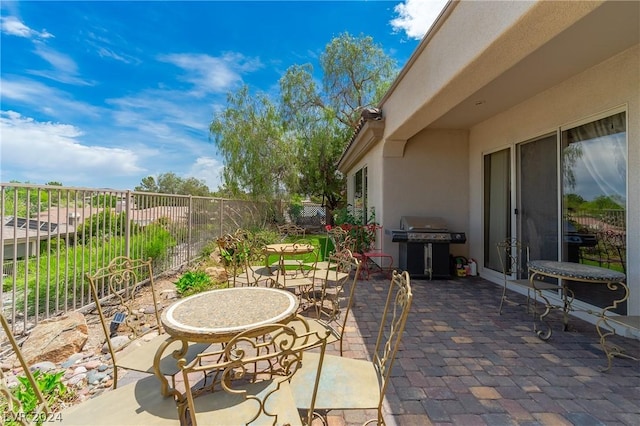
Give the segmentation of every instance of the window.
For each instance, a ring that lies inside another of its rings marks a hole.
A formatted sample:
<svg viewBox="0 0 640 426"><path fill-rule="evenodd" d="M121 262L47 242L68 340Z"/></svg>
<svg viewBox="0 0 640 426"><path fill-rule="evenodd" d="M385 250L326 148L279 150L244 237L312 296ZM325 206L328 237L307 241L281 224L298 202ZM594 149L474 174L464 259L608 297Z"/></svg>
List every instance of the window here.
<svg viewBox="0 0 640 426"><path fill-rule="evenodd" d="M354 195L353 200L354 216L357 217L362 218L362 223L367 224L367 193L368 189L367 182L367 167L365 166L357 171L354 176Z"/></svg>
<svg viewBox="0 0 640 426"><path fill-rule="evenodd" d="M562 260L583 263L617 270L626 274L626 183L627 169L626 112L621 112L610 116L567 129L562 129L561 136L563 234L565 235L562 246ZM611 299L611 292L599 292L589 286L569 286L574 290L576 298L601 307L608 305ZM623 313L625 306L616 312Z"/></svg>

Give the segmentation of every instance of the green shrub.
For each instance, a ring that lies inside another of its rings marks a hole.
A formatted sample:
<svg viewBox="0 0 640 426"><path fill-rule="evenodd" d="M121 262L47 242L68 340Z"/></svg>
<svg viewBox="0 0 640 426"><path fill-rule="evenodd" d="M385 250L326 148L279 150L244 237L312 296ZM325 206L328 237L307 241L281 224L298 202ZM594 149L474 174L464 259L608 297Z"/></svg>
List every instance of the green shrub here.
<svg viewBox="0 0 640 426"><path fill-rule="evenodd" d="M17 379L19 384L11 390L13 397L20 401L21 406L21 412L11 411L4 398L0 404L0 414L6 426L22 424L26 420L39 425L43 424L45 420L49 420L57 416L47 418L45 415L37 416L37 409L38 402L36 395L29 381L26 376L19 376ZM33 374L34 379L44 398L51 412L59 411L63 403L73 401L76 395L73 391L68 389L62 381L64 371L54 373L35 370ZM28 416L23 419L24 415Z"/></svg>
<svg viewBox="0 0 640 426"><path fill-rule="evenodd" d="M175 284L178 293L182 295L187 295L197 293L212 288L214 283L210 276L203 271L190 271L182 275Z"/></svg>

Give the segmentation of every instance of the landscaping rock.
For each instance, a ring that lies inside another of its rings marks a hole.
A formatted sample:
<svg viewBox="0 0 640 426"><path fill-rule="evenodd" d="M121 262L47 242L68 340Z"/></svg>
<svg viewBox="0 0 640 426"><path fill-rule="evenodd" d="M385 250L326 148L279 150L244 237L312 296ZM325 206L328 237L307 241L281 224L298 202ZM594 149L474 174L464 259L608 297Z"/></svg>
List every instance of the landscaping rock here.
<svg viewBox="0 0 640 426"><path fill-rule="evenodd" d="M56 364L52 362L46 361L42 362L40 362L35 364L30 367L31 372L36 371L47 372L56 370L57 368Z"/></svg>
<svg viewBox="0 0 640 426"><path fill-rule="evenodd" d="M71 312L67 314L56 318L44 320L36 326L22 346L22 351L27 364L32 364L43 361L47 361L58 363L67 359L72 355L82 350L88 338L88 330L84 315L78 312Z"/></svg>

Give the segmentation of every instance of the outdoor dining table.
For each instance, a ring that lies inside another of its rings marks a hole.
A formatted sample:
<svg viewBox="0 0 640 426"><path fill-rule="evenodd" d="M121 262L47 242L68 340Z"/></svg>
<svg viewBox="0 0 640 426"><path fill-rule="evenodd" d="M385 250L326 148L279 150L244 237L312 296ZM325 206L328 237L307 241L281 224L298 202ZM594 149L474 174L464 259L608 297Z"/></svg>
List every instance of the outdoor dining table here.
<svg viewBox="0 0 640 426"><path fill-rule="evenodd" d="M280 289L260 287L238 287L213 290L196 294L177 301L162 312L161 322L166 332L171 336L164 345L159 348L156 357L156 362L160 360L164 351L169 344L175 341L183 341L182 351L177 351L172 354L178 361L185 352L189 342L214 343L225 343L241 332L260 325L274 323L286 323L295 317L298 307L298 298L290 292ZM160 372L158 364L154 363L155 374L161 383L163 395L168 396L170 393L167 378Z"/></svg>
<svg viewBox="0 0 640 426"><path fill-rule="evenodd" d="M270 270L271 267L269 262L270 256L279 256L278 264L282 264L282 260L287 256L302 255L312 253L315 248L313 245L305 243L298 243L293 242L289 243L278 243L265 245L264 250L266 261L266 267Z"/></svg>
<svg viewBox="0 0 640 426"><path fill-rule="evenodd" d="M617 300L613 300L609 306L605 307L599 312L586 311L597 315L601 319L609 311L625 301L628 297L629 291L625 282L626 277L624 273L606 268L571 262L563 262L544 260L533 260L528 262L529 278L533 288L535 288L535 282L542 277L559 279L562 298L562 306L553 306L541 291L537 293L545 300L546 308L539 316L540 321L546 326L548 330L536 330L537 335L543 340L547 340L551 337L552 329L546 321L546 317L553 308L560 308L563 312L563 322L565 331L568 326L569 312L576 310L572 305L573 299L572 293L568 286L568 282L578 282L587 285L599 285L604 286L611 291L617 291L622 288L624 296Z"/></svg>
<svg viewBox="0 0 640 426"><path fill-rule="evenodd" d="M264 250L265 254L270 255L286 255L305 254L310 253L314 251L314 247L312 244L302 243L297 243L293 242L291 243L281 243L271 244L265 245Z"/></svg>

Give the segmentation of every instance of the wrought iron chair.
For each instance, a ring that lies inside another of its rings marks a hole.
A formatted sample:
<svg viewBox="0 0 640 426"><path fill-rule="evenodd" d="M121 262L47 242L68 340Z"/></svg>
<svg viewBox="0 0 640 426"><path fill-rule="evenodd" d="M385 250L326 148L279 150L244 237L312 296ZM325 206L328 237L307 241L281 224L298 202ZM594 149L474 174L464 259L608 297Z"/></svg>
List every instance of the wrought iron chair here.
<svg viewBox="0 0 640 426"><path fill-rule="evenodd" d="M503 275L503 290L499 310L499 314L501 314L504 303L508 301L507 290L510 285L516 285L527 289L527 309L529 309L532 291L534 298L534 306L537 301L538 294L543 290L551 290L556 291L560 288L557 284L536 280L533 283L529 278L527 263L529 259L529 250L528 246L517 239L512 238L497 243L497 248Z"/></svg>
<svg viewBox="0 0 640 426"><path fill-rule="evenodd" d="M267 285L271 279L271 273L269 269L264 266L264 253L261 244L254 239L247 231L240 229L233 234L228 234L218 239L217 242L220 252L227 277L228 286L252 286Z"/></svg>
<svg viewBox="0 0 640 426"><path fill-rule="evenodd" d="M394 260L391 254L383 251L381 247L383 232L383 228L379 225L371 224L365 226L373 236L369 247L366 247L362 254L363 269L366 273L366 279L369 279L371 272L370 264L381 271L381 272L390 271L393 267ZM373 259L378 259L378 262L377 262Z"/></svg>
<svg viewBox="0 0 640 426"><path fill-rule="evenodd" d="M52 412L40 389L37 385L33 375L25 361L4 315L0 315L0 321L7 337L36 400L35 407L26 412L12 392L6 385L2 370L0 370L0 393L7 401L7 407L12 413L3 413L6 420L14 420L18 424L27 425L61 421L65 425L85 425L89 424L101 426L122 425L128 426L147 425L176 425L180 419L180 413L179 406L173 398L164 398L160 392L160 387L156 378L151 376L130 384L112 390L108 390L97 396L57 412Z"/></svg>
<svg viewBox="0 0 640 426"><path fill-rule="evenodd" d="M162 328L160 320L160 310L154 285L152 266L152 260L140 260L121 256L115 258L105 267L99 269L92 275L87 275L91 290L114 368L113 387L117 389L119 368L153 374L157 369L162 375L171 377L175 389L175 376L179 371L176 360L172 355L173 351L183 349L181 342L167 343L169 337ZM142 285L150 285L153 309L148 311L135 306ZM189 344L184 357L194 359L197 354L207 349L209 345L201 343ZM127 336L129 340L123 345L117 347L113 340L118 335ZM158 334L149 340L142 337L151 333ZM167 384L163 382L163 393L167 393Z"/></svg>
<svg viewBox="0 0 640 426"><path fill-rule="evenodd" d="M401 274L394 270L392 276L373 355L372 361L327 355L321 360L314 352L304 352L303 367L291 378L291 387L299 409L308 409L313 404L315 411L342 410L364 410L373 409L377 410L377 418L369 420L366 424L373 422L385 424L382 409L385 393L388 386L394 361L398 350L412 302L412 294L409 275L406 271ZM314 381L316 366L321 361L323 364L315 402L309 390Z"/></svg>
<svg viewBox="0 0 640 426"><path fill-rule="evenodd" d="M239 334L229 341L222 350L209 353L204 353L191 363L181 360L180 364L183 373L187 404L186 417L191 421L191 425L204 424L246 425L250 424L311 425L314 414L314 403L326 345L327 331L322 334L300 332L287 325L277 324L268 324L255 327ZM312 348L320 348L315 353L319 360L310 376L316 376L309 384L310 403L302 419L298 409L288 381L302 365L305 351ZM191 379L192 373L211 372L216 378L212 385L194 390Z"/></svg>
<svg viewBox="0 0 640 426"><path fill-rule="evenodd" d="M328 329L331 333L328 343L339 341L340 355L343 355L343 338L346 327L346 322L352 306L355 290L360 275L361 261L355 257L349 249L345 248L332 254L329 258L327 268L316 271L316 281L320 282L320 287L315 286L306 295L315 314L315 318L306 318L312 328L318 327Z"/></svg>
<svg viewBox="0 0 640 426"><path fill-rule="evenodd" d="M303 296L309 292L314 286L317 269L318 251L316 250L309 253L306 248L310 243L301 239L301 242L292 243L287 249L286 255L284 252L279 255L278 265L276 275L273 279L272 285L276 287L294 291L299 295L301 303L303 300ZM291 256L297 257L293 265L289 261ZM296 247L301 246L300 254L296 256ZM310 261L304 262L302 257L311 257Z"/></svg>
<svg viewBox="0 0 640 426"><path fill-rule="evenodd" d="M326 229L326 234L323 260L319 260L317 263L317 269L327 269L329 266L329 257L334 253L347 249L353 251L354 242L346 230L339 226L334 226L328 225L324 228ZM329 250L329 242L330 240L333 246L333 250Z"/></svg>

